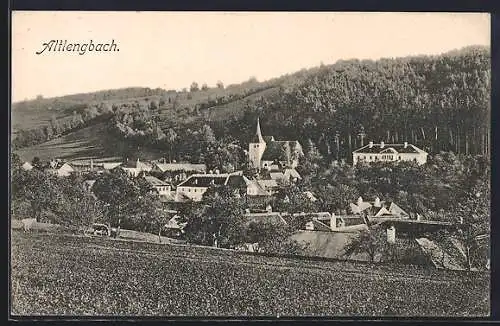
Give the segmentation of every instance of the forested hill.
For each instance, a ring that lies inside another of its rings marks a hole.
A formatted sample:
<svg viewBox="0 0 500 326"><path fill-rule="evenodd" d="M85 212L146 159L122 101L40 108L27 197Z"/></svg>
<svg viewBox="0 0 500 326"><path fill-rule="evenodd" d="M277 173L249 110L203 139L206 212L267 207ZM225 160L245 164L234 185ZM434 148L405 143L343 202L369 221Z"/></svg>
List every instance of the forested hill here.
<svg viewBox="0 0 500 326"><path fill-rule="evenodd" d="M259 115L263 133L279 139L297 139L307 148L315 145L325 159L350 159L352 150L369 141L390 143L408 141L432 153L443 151L471 154L487 154L489 150L490 118L490 49L485 47L473 46L435 56L421 56L376 60L341 60L332 65L324 65L262 82L252 78L242 84L225 86L221 83L213 88L193 83L190 88L182 91L169 91L161 89L134 88L77 95L17 103L12 112L13 124L25 128L35 121L42 121L34 129L18 132L14 145L18 148L34 145L94 124L109 123L110 139L120 138L137 152L138 148L148 148L177 160L202 160L204 150L193 156L194 148L204 141L202 135L213 133L222 146L238 144L244 149L255 132L256 119ZM104 140L108 137L103 134L99 139Z"/></svg>
<svg viewBox="0 0 500 326"><path fill-rule="evenodd" d="M365 145L369 140L391 142L409 141L431 151L450 150L457 153L486 154L489 150L490 118L490 52L488 48L478 47L469 47L437 56L420 56L391 59L339 61L333 65L325 66L299 86L282 90L278 99L272 102L262 101L260 112L247 112L247 121L235 121L223 128L227 132L240 135L247 140L254 131L256 114L260 115L261 124L264 134L271 134L283 139L312 140L324 155L336 156L339 148L340 157L348 158L351 151L360 145L362 137Z"/></svg>

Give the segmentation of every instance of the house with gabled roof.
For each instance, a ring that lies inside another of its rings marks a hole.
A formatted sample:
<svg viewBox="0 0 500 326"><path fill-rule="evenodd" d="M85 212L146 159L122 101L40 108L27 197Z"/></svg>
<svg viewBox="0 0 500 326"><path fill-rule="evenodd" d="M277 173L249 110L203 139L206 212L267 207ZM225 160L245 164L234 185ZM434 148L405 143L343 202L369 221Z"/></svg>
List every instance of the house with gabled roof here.
<svg viewBox="0 0 500 326"><path fill-rule="evenodd" d="M163 180L176 184L187 179L191 174L207 173L207 168L205 164L196 164L185 162L179 162L167 163L163 160L164 161L154 162L152 166L151 172L159 176L161 175Z"/></svg>
<svg viewBox="0 0 500 326"><path fill-rule="evenodd" d="M153 167L149 164L144 162L141 162L138 157L136 161L130 160L128 160L124 163L116 167L120 168L126 172L129 176L136 177L146 172L150 172L152 168Z"/></svg>
<svg viewBox="0 0 500 326"><path fill-rule="evenodd" d="M158 172L162 173L167 172L180 172L180 171L184 172L205 173L207 169L206 164L180 163L165 163L157 162L154 163L151 172Z"/></svg>
<svg viewBox="0 0 500 326"><path fill-rule="evenodd" d="M123 164L123 162L96 162L91 158L87 160L81 159L72 160L71 165L77 172L84 173L94 172L95 173L100 174L107 170L111 170Z"/></svg>
<svg viewBox="0 0 500 326"><path fill-rule="evenodd" d="M224 185L240 192L237 193L244 193L249 196L269 196L269 193L263 189L259 183L255 180L251 180L244 176L242 171L238 171L233 173L211 174L194 174L178 185L176 191L179 196L184 196L194 201L201 201L204 193L212 186L220 186Z"/></svg>
<svg viewBox="0 0 500 326"><path fill-rule="evenodd" d="M262 136L259 119L257 119L257 128L255 136L249 144L249 153L248 151L250 166L258 170L263 169L269 169L274 165L278 164L282 166L294 168L298 166L299 157L304 155L301 144L295 140L290 141L290 140L281 141L275 140L273 136Z"/></svg>
<svg viewBox="0 0 500 326"><path fill-rule="evenodd" d="M366 215L372 217L384 217L405 218L409 218L409 214L395 203L390 201L381 201L378 197L373 201L364 201L362 197L359 197L356 203L350 203L350 208L352 213L355 214Z"/></svg>
<svg viewBox="0 0 500 326"><path fill-rule="evenodd" d="M56 175L60 177L66 177L70 175L75 172L75 169L68 162L64 162L58 159L56 160L52 160L49 162L49 166L47 170L48 173L51 173Z"/></svg>
<svg viewBox="0 0 500 326"><path fill-rule="evenodd" d="M171 190L171 185L167 182L161 180L153 176L144 176L144 179L157 191L160 196L170 196Z"/></svg>
<svg viewBox="0 0 500 326"><path fill-rule="evenodd" d="M405 161L413 161L421 165L427 162L428 153L414 145L405 142L401 144L386 144L383 142L376 144L369 142L369 144L353 151L353 165L363 162L369 163L376 162L393 162L395 163Z"/></svg>

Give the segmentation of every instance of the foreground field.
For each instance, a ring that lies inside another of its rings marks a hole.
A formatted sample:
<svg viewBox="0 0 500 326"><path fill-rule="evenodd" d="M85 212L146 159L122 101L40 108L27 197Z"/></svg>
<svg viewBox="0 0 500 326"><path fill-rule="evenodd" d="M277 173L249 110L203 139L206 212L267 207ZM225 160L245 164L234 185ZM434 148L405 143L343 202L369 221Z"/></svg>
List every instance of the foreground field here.
<svg viewBox="0 0 500 326"><path fill-rule="evenodd" d="M489 314L489 277L484 274L471 274L460 272L449 272L402 266L374 266L361 263L312 261L258 256L223 250L185 246L164 245L51 234L25 234L13 230L12 241L11 272L12 315L91 315L218 316L245 315L256 316L484 316Z"/></svg>

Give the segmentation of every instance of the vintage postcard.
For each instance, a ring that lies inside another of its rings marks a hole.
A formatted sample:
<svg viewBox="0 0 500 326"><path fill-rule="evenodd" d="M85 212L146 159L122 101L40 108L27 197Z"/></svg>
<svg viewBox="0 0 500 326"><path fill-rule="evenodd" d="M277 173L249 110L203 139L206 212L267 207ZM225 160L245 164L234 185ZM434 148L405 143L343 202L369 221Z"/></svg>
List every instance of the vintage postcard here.
<svg viewBox="0 0 500 326"><path fill-rule="evenodd" d="M481 13L287 12L131 12L13 11L12 16L10 263L10 312L13 319L25 316L157 317L236 318L243 317L490 317L490 99L491 87L490 14Z"/></svg>

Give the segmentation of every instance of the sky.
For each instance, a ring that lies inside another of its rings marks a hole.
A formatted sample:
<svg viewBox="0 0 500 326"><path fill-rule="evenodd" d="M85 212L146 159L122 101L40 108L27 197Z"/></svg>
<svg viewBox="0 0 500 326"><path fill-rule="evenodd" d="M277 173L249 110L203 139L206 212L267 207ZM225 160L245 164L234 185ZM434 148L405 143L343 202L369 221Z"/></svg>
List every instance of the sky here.
<svg viewBox="0 0 500 326"><path fill-rule="evenodd" d="M49 97L127 87L143 87L173 89L188 88L193 81L214 86L219 79L226 85L243 82L253 76L261 81L324 63L331 64L340 59L373 59L423 54L438 54L469 45L490 45L490 15L482 13L336 13L314 12L305 13L265 12L65 12L48 11L31 12L14 11L12 15L12 98L14 102L39 96ZM35 53L51 40L65 40L69 43L108 43L114 40L120 50L112 52L87 52L83 55L73 52L44 51L40 56Z"/></svg>

